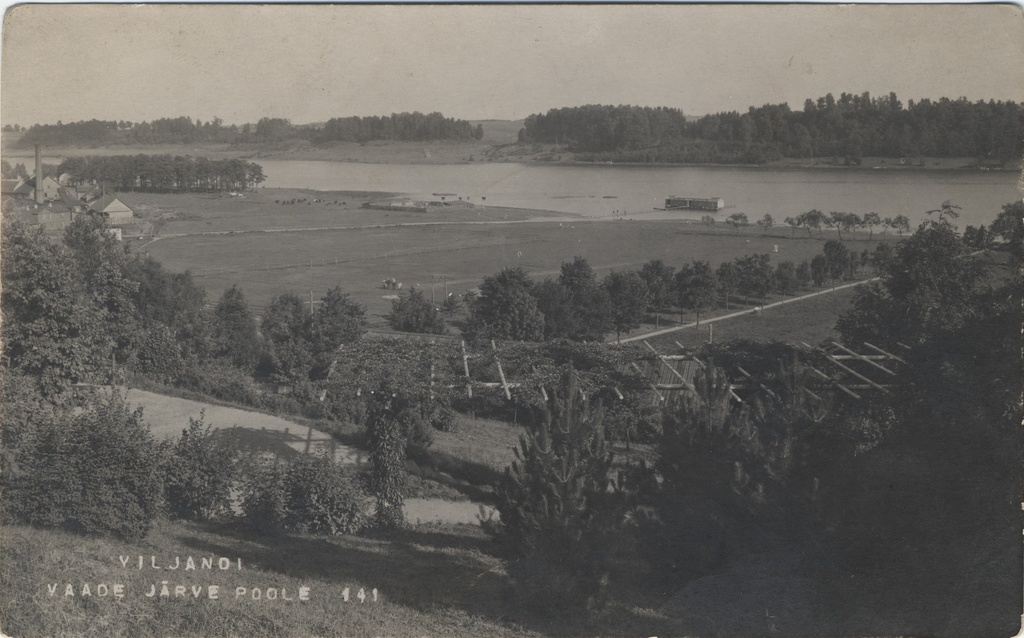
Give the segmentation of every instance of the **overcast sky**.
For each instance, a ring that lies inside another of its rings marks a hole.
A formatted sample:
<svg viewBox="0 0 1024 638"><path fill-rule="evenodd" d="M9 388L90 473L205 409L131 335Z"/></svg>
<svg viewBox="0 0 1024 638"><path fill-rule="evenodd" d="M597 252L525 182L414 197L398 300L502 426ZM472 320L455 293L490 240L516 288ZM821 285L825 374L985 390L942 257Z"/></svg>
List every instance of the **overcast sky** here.
<svg viewBox="0 0 1024 638"><path fill-rule="evenodd" d="M4 25L0 95L2 122L25 125L97 118L135 121L184 115L205 120L218 116L230 125L272 116L303 123L350 115L378 115L415 110L468 119L515 119L556 107L595 103L677 107L693 115L782 101L801 109L804 99L845 92L897 93L901 100L952 97L1024 101L1024 16L1014 5L819 6L799 5L761 6L496 6L22 5L7 11Z"/></svg>

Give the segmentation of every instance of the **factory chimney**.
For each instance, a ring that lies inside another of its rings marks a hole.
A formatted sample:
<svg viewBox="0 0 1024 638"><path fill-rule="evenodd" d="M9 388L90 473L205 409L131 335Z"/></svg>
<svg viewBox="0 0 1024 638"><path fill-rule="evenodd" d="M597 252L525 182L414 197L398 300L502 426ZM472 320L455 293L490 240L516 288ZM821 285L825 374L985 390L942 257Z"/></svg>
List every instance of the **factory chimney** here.
<svg viewBox="0 0 1024 638"><path fill-rule="evenodd" d="M38 205L43 203L43 185L42 164L41 147L37 143L35 146L35 165L36 169L35 174L35 201Z"/></svg>

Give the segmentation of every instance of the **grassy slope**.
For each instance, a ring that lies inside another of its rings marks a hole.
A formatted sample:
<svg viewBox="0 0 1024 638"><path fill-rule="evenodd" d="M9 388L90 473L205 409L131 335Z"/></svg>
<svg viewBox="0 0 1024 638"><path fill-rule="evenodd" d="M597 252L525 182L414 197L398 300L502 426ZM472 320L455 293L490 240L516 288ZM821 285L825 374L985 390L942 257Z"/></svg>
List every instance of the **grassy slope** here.
<svg viewBox="0 0 1024 638"><path fill-rule="evenodd" d="M742 339L761 341L777 340L793 343L805 342L814 345L826 339L839 336L833 328L839 315L848 308L857 291L849 288L833 293L829 291L821 296L766 310L762 313L745 315L714 323L713 336L709 329L710 324L703 323L699 326L651 338L649 342L663 353L670 353L678 350L676 342L687 347L697 347L713 337L715 342ZM733 302L731 306L731 312L744 308L743 304ZM769 296L768 302L782 300L781 296ZM685 322L691 322L696 319L693 315L685 315ZM717 313L726 313L725 308L718 308Z"/></svg>
<svg viewBox="0 0 1024 638"><path fill-rule="evenodd" d="M3 529L0 539L6 559L0 569L0 618L3 630L12 636L73 635L134 636L355 636L396 635L495 636L530 635L493 619L501 618L505 579L500 560L485 552L487 541L478 527L416 528L391 541L359 537L324 539L296 536L267 541L223 530L219 534L197 525L166 523L140 543L88 538L15 526ZM170 577L166 571L121 567L119 555L141 555L172 563L175 556L242 558L243 570L179 572ZM181 598L147 598L143 595L154 581L158 587L164 578L174 584L220 585L220 600ZM308 602L235 599L235 587L286 588L293 597L301 586L311 587ZM80 591L82 584L124 583L126 595L123 599L63 596L67 582ZM378 590L378 602L343 601L343 591L347 586L354 597L360 588ZM57 595L50 598L46 584L60 583Z"/></svg>

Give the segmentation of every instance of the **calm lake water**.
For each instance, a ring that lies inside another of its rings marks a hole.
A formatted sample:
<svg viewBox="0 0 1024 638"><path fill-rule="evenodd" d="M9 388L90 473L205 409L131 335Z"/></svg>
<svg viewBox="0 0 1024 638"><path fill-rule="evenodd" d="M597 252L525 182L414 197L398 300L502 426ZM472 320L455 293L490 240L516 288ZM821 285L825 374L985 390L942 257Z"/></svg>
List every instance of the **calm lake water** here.
<svg viewBox="0 0 1024 638"><path fill-rule="evenodd" d="M924 211L937 208L947 199L963 208L958 226L989 224L1004 204L1021 198L1017 191L1017 175L1012 172L949 172L945 171L752 169L711 167L574 166L511 164L411 165L259 160L267 177L264 187L304 188L318 190L360 190L396 192L419 198L438 193L454 193L477 204L543 209L601 217L624 211L626 215L643 213L663 207L666 196L723 197L727 208L717 216L723 218L734 212L745 212L752 223L769 212L777 222L811 209L864 213L874 211L883 217L904 214L915 224L925 219ZM642 217L700 218L701 212L674 212Z"/></svg>

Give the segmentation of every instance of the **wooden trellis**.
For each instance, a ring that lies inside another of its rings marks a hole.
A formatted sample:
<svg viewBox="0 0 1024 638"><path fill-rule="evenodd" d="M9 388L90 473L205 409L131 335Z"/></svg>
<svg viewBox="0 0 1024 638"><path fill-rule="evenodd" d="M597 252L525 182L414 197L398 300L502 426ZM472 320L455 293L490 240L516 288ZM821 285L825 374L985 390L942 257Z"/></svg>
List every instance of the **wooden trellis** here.
<svg viewBox="0 0 1024 638"><path fill-rule="evenodd" d="M830 389L841 392L859 401L865 392L881 392L889 395L892 383L898 375L897 365L906 364L904 359L873 344L864 341L865 352L858 352L834 340L824 348L817 348L801 342L808 349L821 354L829 362L832 374L828 374L807 362L803 364L819 382L809 387L802 387L803 392L817 401L823 401L822 392ZM646 373L637 363L629 364L636 372L648 378L648 384L661 403L667 401L667 392L680 391L696 394L693 379L696 370L706 368L703 362L689 354L663 354L644 339L643 344L659 359ZM736 365L737 381L730 381L730 397L741 404L744 400L737 394L737 390L757 391L775 399L780 398L768 385L740 365ZM694 367L688 366L681 371L677 366L678 362L691 362ZM685 347L676 342L677 347L685 351ZM666 375L671 375L671 381L666 380ZM897 344L906 349L910 347Z"/></svg>
<svg viewBox="0 0 1024 638"><path fill-rule="evenodd" d="M890 394L891 382L899 375L895 369L897 364L907 364L904 359L868 342L863 342L863 346L871 351L867 353L860 353L832 339L826 348L817 348L801 342L807 348L822 354L836 371L833 376L813 367L809 367L816 376L851 397L859 400L863 398L859 392L874 391ZM859 365L859 369L853 368L855 364ZM910 347L898 344L907 349Z"/></svg>
<svg viewBox="0 0 1024 638"><path fill-rule="evenodd" d="M493 382L477 381L473 380L470 373L469 360L476 355L468 355L464 340L460 342L467 397L472 398L474 386L482 388L501 388L507 400L511 400L511 388L520 387L521 384L514 382L508 382L504 373L498 354L497 346L495 341L491 340L492 351L494 352L494 357L500 380L500 382ZM542 394L546 395L541 387Z"/></svg>
<svg viewBox="0 0 1024 638"><path fill-rule="evenodd" d="M668 399L665 393L677 391L683 391L697 396L697 391L693 383L693 378L697 370L703 370L707 368L703 362L689 354L662 354L647 341L643 340L644 345L658 358L658 363L646 372L635 362L629 365L642 376L647 377L649 386L654 392L660 402L664 402ZM742 400L734 391L735 386L730 384L729 392L732 399L742 404ZM683 368L679 369L679 364L683 364Z"/></svg>

